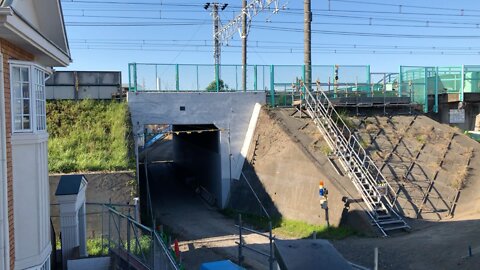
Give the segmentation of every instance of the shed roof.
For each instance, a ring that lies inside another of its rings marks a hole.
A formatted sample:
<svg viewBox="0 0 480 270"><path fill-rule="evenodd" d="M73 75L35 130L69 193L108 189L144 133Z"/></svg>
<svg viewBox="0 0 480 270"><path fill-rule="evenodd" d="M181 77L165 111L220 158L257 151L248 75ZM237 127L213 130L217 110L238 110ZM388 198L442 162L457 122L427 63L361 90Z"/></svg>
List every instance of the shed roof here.
<svg viewBox="0 0 480 270"><path fill-rule="evenodd" d="M84 186L87 182L87 181L84 175L62 175L60 179L55 195L57 196L60 195L73 195L78 194L82 186L82 182L85 181Z"/></svg>

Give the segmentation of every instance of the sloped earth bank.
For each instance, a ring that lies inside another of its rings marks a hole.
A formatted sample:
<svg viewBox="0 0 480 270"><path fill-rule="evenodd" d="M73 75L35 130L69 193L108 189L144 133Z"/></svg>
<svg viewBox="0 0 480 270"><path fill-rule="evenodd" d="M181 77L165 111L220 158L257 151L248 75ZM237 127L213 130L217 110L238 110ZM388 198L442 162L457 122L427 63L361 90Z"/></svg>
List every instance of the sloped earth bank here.
<svg viewBox="0 0 480 270"><path fill-rule="evenodd" d="M425 116L395 116L390 118L384 117L350 118L350 125L357 130L370 154L394 188L401 188L397 201L412 228L411 233L399 233L387 238L353 237L344 240L332 241L336 248L350 261L365 266L373 266L373 249L378 246L380 257L380 269L477 269L480 264L480 220L478 220L480 208L480 197L478 176L480 145L447 125L440 124ZM356 190L352 190L350 180L337 174L326 158L329 151L311 120L307 118L295 118L293 109L264 109L261 113L254 139L253 150L247 157L249 164L261 181L253 187L257 190L265 189L264 202L271 198L271 208L288 217L304 218L301 213L309 212L308 206L303 208L297 199L311 196L299 187L291 187L291 194L297 192L304 195L292 194L288 201L283 202L279 194L282 190L275 181L281 180L280 175L286 170L291 170L290 177L281 181L289 181L305 177L297 172L308 170L312 163L319 169L318 177L328 177L329 181L328 185L342 185L333 189L338 192L342 190L353 198L358 198ZM292 141L308 159L299 158L294 147L288 146ZM472 247L474 257L464 258L468 253L468 246ZM301 184L309 186L318 184L317 179L310 183L306 180ZM288 166L292 162L297 166Z"/></svg>
<svg viewBox="0 0 480 270"><path fill-rule="evenodd" d="M479 189L480 161L477 157L480 153L480 144L462 134L458 130L437 122L425 116L398 116L388 117L372 116L352 119L352 125L357 126L357 134L361 139L370 155L397 193L397 204L405 216L433 221L448 220L454 217L471 216L480 213L478 204L480 197Z"/></svg>
<svg viewBox="0 0 480 270"><path fill-rule="evenodd" d="M480 269L480 240L478 236L480 232L480 186L479 175L480 161L477 157L480 152L480 145L455 129L424 116L418 116L399 116L387 117L373 116L357 118L351 118L352 126L357 128L357 134L364 142L372 157L393 187L398 189L398 204L406 216L419 219L409 221L414 230L409 234L383 239L352 238L333 242L337 249L348 259L367 266L372 264L374 247L379 247L380 269ZM469 245L472 249L474 257L467 257Z"/></svg>
<svg viewBox="0 0 480 270"><path fill-rule="evenodd" d="M243 171L267 210L271 216L279 215L283 218L302 221L312 224L326 224L326 212L321 208L318 187L320 181L324 181L325 187L329 189L328 204L329 210L328 214L330 226L348 225L370 234L372 229L360 203L354 202L350 204L350 210L345 209L345 203L341 200L345 196L358 202L359 197L353 185L349 179L338 174L328 159L326 154L329 150L321 135L314 124L306 117L292 116L296 111L283 109L271 109L263 108L259 116L257 125ZM242 179L233 183L230 207L242 211L262 214L258 203L245 181Z"/></svg>

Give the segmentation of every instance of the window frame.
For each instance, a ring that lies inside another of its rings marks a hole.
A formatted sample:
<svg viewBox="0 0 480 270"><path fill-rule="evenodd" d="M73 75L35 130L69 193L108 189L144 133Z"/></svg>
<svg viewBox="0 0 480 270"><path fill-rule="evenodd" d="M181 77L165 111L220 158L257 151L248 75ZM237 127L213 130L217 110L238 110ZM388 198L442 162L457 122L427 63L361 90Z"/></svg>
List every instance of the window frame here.
<svg viewBox="0 0 480 270"><path fill-rule="evenodd" d="M13 60L9 60L9 77L10 83L11 107L11 113L12 133L47 133L46 120L46 100L44 99L45 114L45 124L44 129L38 129L38 125L37 121L39 116L37 112L37 93L36 88L38 84L34 77L36 70L43 72L44 76L51 74L51 72L44 67L37 64L33 62ZM15 122L15 116L17 115L15 112L16 98L14 94L14 90L13 86L15 82L13 80L13 68L28 68L29 104L29 111L30 125L28 129L20 128L22 129L16 129ZM43 95L45 99L46 97L45 90L46 92L45 80L46 82L46 76L43 79Z"/></svg>

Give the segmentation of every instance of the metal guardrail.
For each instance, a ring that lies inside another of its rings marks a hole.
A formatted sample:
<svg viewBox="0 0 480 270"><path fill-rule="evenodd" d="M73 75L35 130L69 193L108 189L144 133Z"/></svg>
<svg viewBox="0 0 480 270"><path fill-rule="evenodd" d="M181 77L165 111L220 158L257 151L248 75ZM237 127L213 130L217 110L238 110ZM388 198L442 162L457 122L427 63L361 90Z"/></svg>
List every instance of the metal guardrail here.
<svg viewBox="0 0 480 270"><path fill-rule="evenodd" d="M143 225L131 217L119 212L109 205L104 205L108 218L104 219L104 222L108 222L107 226L103 226L107 231L102 234L108 236L104 247L108 248L110 254L115 254L121 258L124 262L133 267L154 270L158 269L167 270L182 270L183 268L174 256L173 250L165 243L167 237L162 237L161 233Z"/></svg>
<svg viewBox="0 0 480 270"><path fill-rule="evenodd" d="M242 265L244 260L243 249L245 249L266 257L268 260L269 266L269 270L273 270L276 261L274 253L274 249L273 244L274 246L275 237L272 233L272 223L273 222L269 221L269 231L266 233L260 232L256 230L244 227L241 214L239 214L238 219L238 225L234 225L239 229L239 241L235 242L238 246L238 261L240 266ZM243 230L269 239L269 253L265 253L265 252L255 248L248 246L243 239Z"/></svg>
<svg viewBox="0 0 480 270"><path fill-rule="evenodd" d="M294 85L300 80L304 82L305 74L305 65L247 65L247 87L243 90L241 81L243 69L243 65L219 65L197 64L166 64L144 63L129 63L129 91L134 92L244 92L282 92ZM318 81L323 84L332 86L351 85L370 85L370 67L366 65L343 65L339 66L331 65L311 65L312 82Z"/></svg>
<svg viewBox="0 0 480 270"><path fill-rule="evenodd" d="M395 193L393 189L375 164L370 158L360 142L346 124L342 118L335 109L331 101L323 91L316 92L314 96L310 90L304 88L305 93L304 97L305 105L308 114L314 121L329 146L339 158L341 163L357 189L369 210L367 212L373 222L379 229L384 236L387 236L386 230L409 227L394 209L394 203Z"/></svg>
<svg viewBox="0 0 480 270"><path fill-rule="evenodd" d="M254 196L262 210L266 217L270 220L271 220L271 218L263 204L259 198L257 194L254 190L250 182L243 172L242 170L241 175L243 177L249 188L252 192Z"/></svg>

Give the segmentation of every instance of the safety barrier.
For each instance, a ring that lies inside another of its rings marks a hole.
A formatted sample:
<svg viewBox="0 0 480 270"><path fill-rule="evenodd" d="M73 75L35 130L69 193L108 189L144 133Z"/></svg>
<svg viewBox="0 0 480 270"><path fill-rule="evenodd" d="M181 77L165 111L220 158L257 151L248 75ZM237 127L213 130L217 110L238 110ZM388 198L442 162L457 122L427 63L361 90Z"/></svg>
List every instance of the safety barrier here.
<svg viewBox="0 0 480 270"><path fill-rule="evenodd" d="M119 212L109 205L104 205L106 215L103 219L105 223L103 235L106 236L105 243L101 243L108 249L110 255L118 257L122 263L134 269L146 269L179 270L183 269L171 247L169 246L167 237L162 233L141 224L131 217Z"/></svg>

